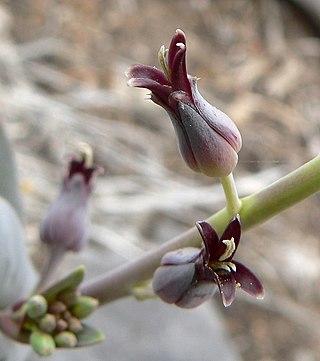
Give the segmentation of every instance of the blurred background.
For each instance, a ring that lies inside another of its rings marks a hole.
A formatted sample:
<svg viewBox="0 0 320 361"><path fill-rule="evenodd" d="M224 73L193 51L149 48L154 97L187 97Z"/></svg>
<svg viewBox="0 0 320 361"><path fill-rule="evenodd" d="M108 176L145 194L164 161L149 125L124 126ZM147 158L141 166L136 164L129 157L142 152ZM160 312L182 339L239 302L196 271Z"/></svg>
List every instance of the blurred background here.
<svg viewBox="0 0 320 361"><path fill-rule="evenodd" d="M295 1L267 0L178 0L174 1L112 0L7 0L0 3L0 116L15 149L24 199L28 245L37 267L43 266L45 250L38 244L38 225L46 209L57 193L67 155L73 152L79 141L85 141L93 146L96 162L105 168L105 173L99 177L91 205L92 223L89 249L66 264L88 263L91 275L133 258L189 228L198 220L206 218L224 205L222 189L209 178L190 172L179 157L171 123L164 111L148 100L145 90L127 88L125 72L132 63L157 65L157 52L162 44L168 45L177 27L185 31L188 43L188 73L200 78L199 89L206 99L228 114L238 126L243 136L243 146L235 176L241 197L256 191L314 157L319 152L320 138L320 2L316 0ZM236 351L218 358L210 349L211 357L198 352L190 360L201 361L228 360L261 361L319 361L320 349L320 268L319 217L320 195L315 196L243 235L237 258L256 272L266 287L265 301L256 301L239 292L233 305L225 310L218 296L198 314L187 311L175 319L176 308L170 305L170 317L178 323L187 318L190 325L195 324L193 341L204 349L221 338L226 340L224 346L229 348L228 333ZM107 341L92 356L92 360L123 360L117 353L115 339L119 348L126 346L129 360L187 360L179 347L157 358L146 351L146 344L136 341L143 339L151 343L149 336L157 326L149 329L122 319L123 327L108 328L109 319L117 315L106 306L103 311ZM163 307L154 300L139 305L143 324L143 308L154 307L150 312L154 314ZM172 343L181 331L188 335L189 330L171 329L168 335ZM186 338L178 346L188 351ZM218 331L212 326L210 318L217 320ZM135 300L130 307L136 311Z"/></svg>

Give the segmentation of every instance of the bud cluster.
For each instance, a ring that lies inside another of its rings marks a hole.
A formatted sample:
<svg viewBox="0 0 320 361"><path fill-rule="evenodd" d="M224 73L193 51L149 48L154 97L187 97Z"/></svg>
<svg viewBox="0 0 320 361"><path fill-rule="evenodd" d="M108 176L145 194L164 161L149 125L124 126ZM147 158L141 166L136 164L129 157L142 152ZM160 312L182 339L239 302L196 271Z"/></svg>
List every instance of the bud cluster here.
<svg viewBox="0 0 320 361"><path fill-rule="evenodd" d="M92 313L98 307L98 301L94 298L86 296L82 296L77 290L62 291L54 300L49 300L40 294L32 296L25 304L26 312L24 321L22 325L22 331L30 332L29 342L35 352L42 356L48 356L52 354L57 347L62 347L71 348L77 346L78 340L78 336L83 330L83 325L80 321Z"/></svg>

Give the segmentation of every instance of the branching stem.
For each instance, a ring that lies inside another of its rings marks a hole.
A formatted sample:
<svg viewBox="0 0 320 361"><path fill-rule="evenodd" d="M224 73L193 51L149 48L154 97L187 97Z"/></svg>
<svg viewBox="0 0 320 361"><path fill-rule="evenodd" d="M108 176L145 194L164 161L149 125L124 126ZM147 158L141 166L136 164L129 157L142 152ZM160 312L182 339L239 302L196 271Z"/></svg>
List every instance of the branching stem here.
<svg viewBox="0 0 320 361"><path fill-rule="evenodd" d="M242 199L239 212L242 224L242 229L246 230L258 224L263 222L315 193L320 191L320 154L318 156L304 165L282 178L263 189ZM132 294L132 287L151 278L155 269L157 268L163 255L169 251L179 248L190 246L201 246L201 239L195 227L165 243L160 247L150 251L139 258L121 266L84 284L81 288L82 293L99 299L101 305ZM221 234L230 220L230 210L225 208L208 218L207 221Z"/></svg>

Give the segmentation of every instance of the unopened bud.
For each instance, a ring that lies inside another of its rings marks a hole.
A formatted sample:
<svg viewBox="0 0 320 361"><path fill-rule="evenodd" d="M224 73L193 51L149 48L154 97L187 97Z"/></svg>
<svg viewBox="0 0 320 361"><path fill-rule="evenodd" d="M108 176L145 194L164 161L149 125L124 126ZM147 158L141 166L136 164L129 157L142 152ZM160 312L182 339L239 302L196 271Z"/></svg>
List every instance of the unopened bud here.
<svg viewBox="0 0 320 361"><path fill-rule="evenodd" d="M63 302L59 301L56 301L49 305L49 312L53 314L60 314L67 310L67 308L65 304Z"/></svg>
<svg viewBox="0 0 320 361"><path fill-rule="evenodd" d="M68 328L71 332L76 333L77 333L83 330L83 327L80 320L77 318L73 317L68 320Z"/></svg>
<svg viewBox="0 0 320 361"><path fill-rule="evenodd" d="M69 347L71 348L77 345L77 339L75 335L71 332L67 331L64 331L57 334L54 339L57 347Z"/></svg>
<svg viewBox="0 0 320 361"><path fill-rule="evenodd" d="M71 318L72 318L72 315L70 311L69 310L65 310L67 311L64 311L61 315L63 319L67 321Z"/></svg>
<svg viewBox="0 0 320 361"><path fill-rule="evenodd" d="M46 299L41 295L34 295L28 300L27 305L27 313L30 318L34 319L39 317L43 315L47 312L48 306Z"/></svg>
<svg viewBox="0 0 320 361"><path fill-rule="evenodd" d="M32 333L29 341L33 349L38 355L43 356L50 356L54 351L56 347L55 342L53 338L50 334L37 330L36 330L32 332Z"/></svg>
<svg viewBox="0 0 320 361"><path fill-rule="evenodd" d="M78 252L86 245L88 238L88 203L97 173L101 172L101 168L92 164L92 152L87 144L86 146L81 148L81 156L79 160L77 157L72 157L69 162L68 170L63 180L60 193L49 209L40 227L40 238L43 242L53 246L61 247L67 250Z"/></svg>
<svg viewBox="0 0 320 361"><path fill-rule="evenodd" d="M68 324L67 321L63 320L64 319L61 319L57 320L57 322L56 331L59 332L66 330L68 328Z"/></svg>
<svg viewBox="0 0 320 361"><path fill-rule="evenodd" d="M89 315L95 311L99 304L98 300L94 298L87 296L80 296L77 300L75 304L71 307L71 312L76 318L81 319L88 317Z"/></svg>
<svg viewBox="0 0 320 361"><path fill-rule="evenodd" d="M52 333L55 329L57 324L56 317L52 314L45 314L43 317L42 316L38 322L39 328L43 331L48 333Z"/></svg>

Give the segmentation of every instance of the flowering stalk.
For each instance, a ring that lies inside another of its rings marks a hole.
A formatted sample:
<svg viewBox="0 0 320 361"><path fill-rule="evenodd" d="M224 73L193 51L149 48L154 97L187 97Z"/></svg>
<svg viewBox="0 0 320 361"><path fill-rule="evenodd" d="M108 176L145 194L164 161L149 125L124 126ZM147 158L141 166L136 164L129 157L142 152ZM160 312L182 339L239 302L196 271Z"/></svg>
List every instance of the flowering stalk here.
<svg viewBox="0 0 320 361"><path fill-rule="evenodd" d="M223 187L226 199L227 206L226 204L226 206L229 216L232 217L239 213L241 206L241 201L239 198L232 172L228 176L222 177L221 176L220 181Z"/></svg>
<svg viewBox="0 0 320 361"><path fill-rule="evenodd" d="M265 221L286 209L303 200L320 190L320 153L318 156L294 171L263 189L241 200L241 208L239 212L242 223L242 229L246 230L256 225ZM199 247L201 244L201 238L195 227L194 227L165 243L158 248L148 252L139 258L121 266L109 272L83 284L81 287L82 294L88 295L98 299L101 305L120 298L130 296L134 287L138 284L152 277L153 273L160 263L162 257L168 252L180 248L191 246ZM218 234L221 234L230 219L227 209L224 208L206 220L216 229Z"/></svg>
<svg viewBox="0 0 320 361"><path fill-rule="evenodd" d="M93 153L91 148L88 144L80 143L80 157L70 157L67 171L63 179L60 192L58 196L49 209L40 226L40 237L41 241L48 245L50 254L48 263L42 273L37 289L38 293L47 287L53 277L55 272L62 261L67 251L79 252L86 244L88 240L88 204L94 185L97 174L101 173L102 169L93 163Z"/></svg>

